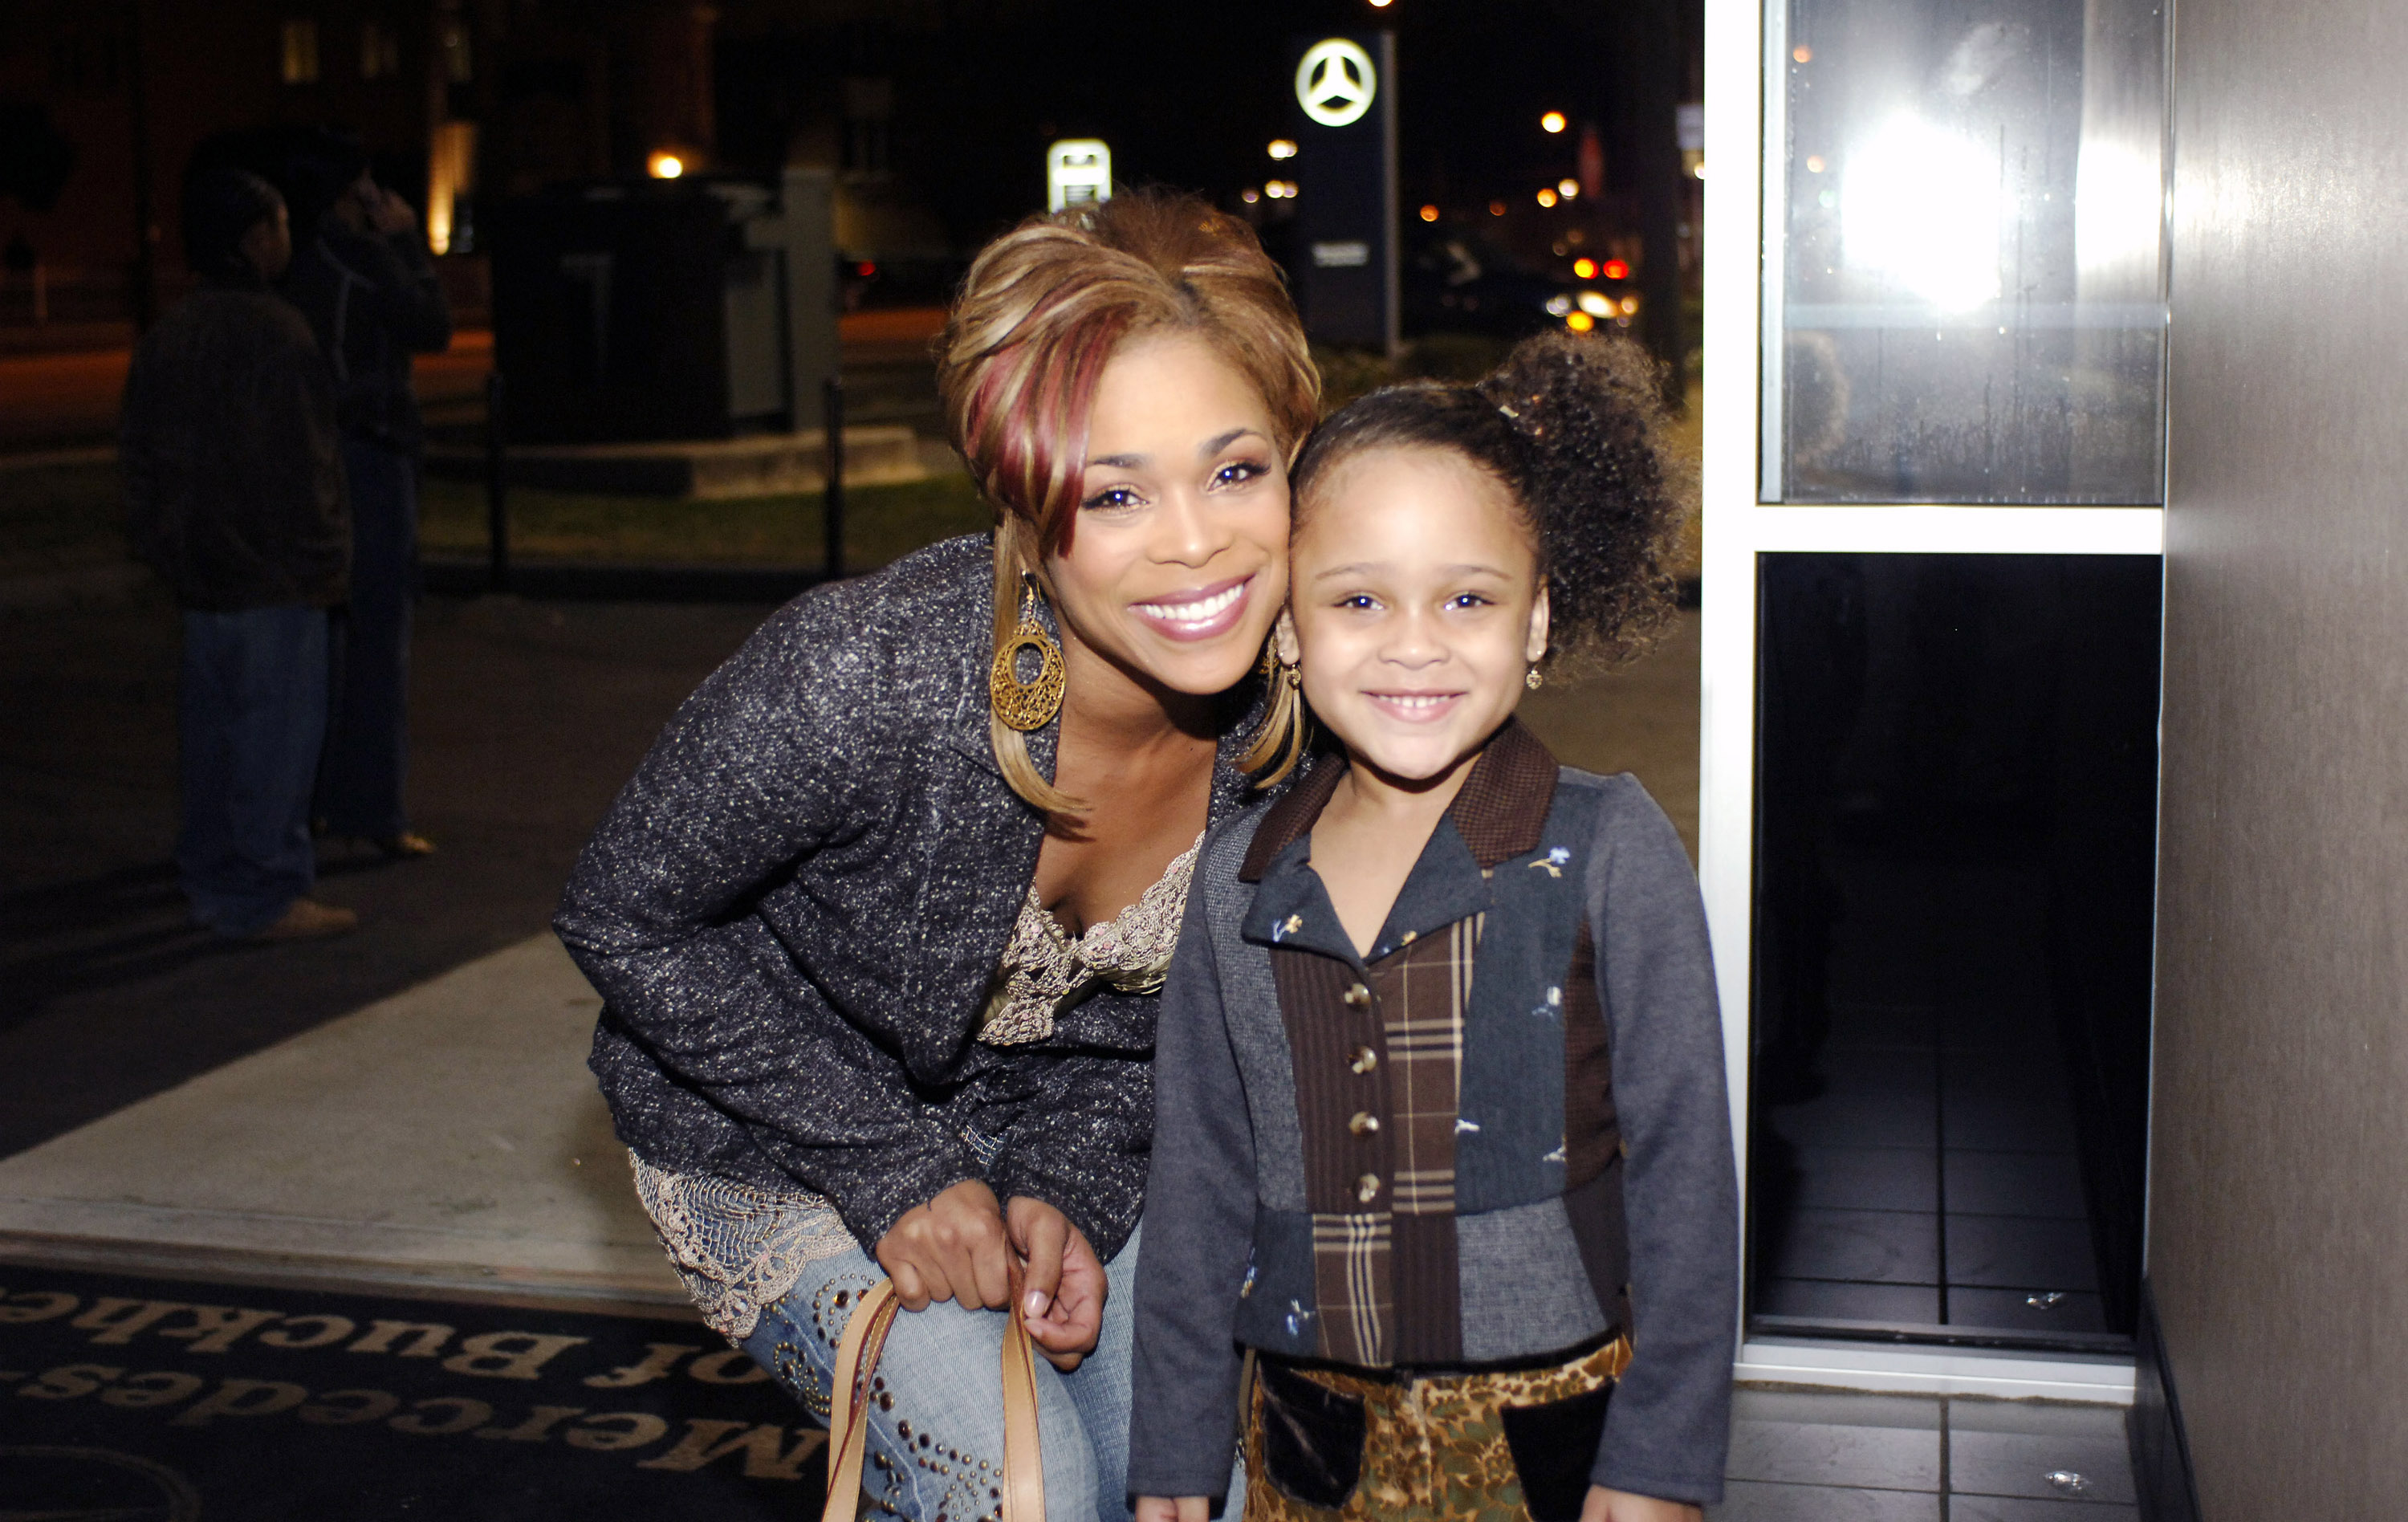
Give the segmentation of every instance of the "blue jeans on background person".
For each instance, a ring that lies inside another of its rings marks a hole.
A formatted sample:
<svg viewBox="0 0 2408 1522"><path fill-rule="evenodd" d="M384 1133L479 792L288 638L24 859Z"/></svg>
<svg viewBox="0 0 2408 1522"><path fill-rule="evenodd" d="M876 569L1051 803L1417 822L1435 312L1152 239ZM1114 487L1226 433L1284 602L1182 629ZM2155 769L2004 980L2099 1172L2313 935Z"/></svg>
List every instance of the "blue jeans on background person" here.
<svg viewBox="0 0 2408 1522"><path fill-rule="evenodd" d="M179 681L179 776L182 819L175 858L194 922L227 937L248 936L275 922L294 900L308 896L316 879L308 811L326 717L328 616L320 607L283 606L231 612L184 610Z"/></svg>
<svg viewBox="0 0 2408 1522"><path fill-rule="evenodd" d="M870 1403L863 1489L900 1516L929 1522L940 1515L966 1519L987 1515L1002 1478L1003 1431L1000 1366L1004 1312L965 1310L947 1300L897 1314L878 1370L885 1388ZM1137 1234L1106 1267L1109 1292L1096 1349L1073 1372L1064 1375L1039 1356L1036 1370L1047 1516L1124 1522L1133 1515L1125 1495ZM811 1265L781 1300L765 1310L743 1348L824 1423L828 1416L838 1345L861 1294L887 1277L858 1247Z"/></svg>
<svg viewBox="0 0 2408 1522"><path fill-rule="evenodd" d="M418 465L413 455L371 441L345 438L341 452L354 526L350 602L335 617L330 663L330 706L313 811L331 834L387 841L408 828L403 798L408 752L407 696L418 537Z"/></svg>

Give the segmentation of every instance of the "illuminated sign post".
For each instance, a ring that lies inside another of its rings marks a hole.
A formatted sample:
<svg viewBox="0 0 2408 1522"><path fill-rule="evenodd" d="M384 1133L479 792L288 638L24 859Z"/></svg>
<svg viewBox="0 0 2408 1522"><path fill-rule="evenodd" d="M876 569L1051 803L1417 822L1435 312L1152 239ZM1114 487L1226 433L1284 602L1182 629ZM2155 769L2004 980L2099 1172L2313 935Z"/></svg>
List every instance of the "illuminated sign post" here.
<svg viewBox="0 0 2408 1522"><path fill-rule="evenodd" d="M1307 332L1318 341L1395 352L1398 345L1398 212L1396 170L1397 126L1393 33L1299 36L1291 42L1296 179L1296 279Z"/></svg>
<svg viewBox="0 0 2408 1522"><path fill-rule="evenodd" d="M1111 195L1111 152L1107 144L1098 139L1067 139L1054 142L1048 149L1048 210L1056 213L1068 207L1107 201Z"/></svg>

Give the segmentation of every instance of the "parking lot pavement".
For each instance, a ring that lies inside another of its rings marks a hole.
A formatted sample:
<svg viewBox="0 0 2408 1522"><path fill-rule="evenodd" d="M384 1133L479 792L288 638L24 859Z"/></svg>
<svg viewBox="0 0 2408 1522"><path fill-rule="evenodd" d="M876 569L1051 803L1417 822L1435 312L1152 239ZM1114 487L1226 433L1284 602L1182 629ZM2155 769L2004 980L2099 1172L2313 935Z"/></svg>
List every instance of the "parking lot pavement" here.
<svg viewBox="0 0 2408 1522"><path fill-rule="evenodd" d="M430 599L423 605L413 667L412 822L441 847L435 857L388 866L371 851L330 843L322 848L322 897L360 911L364 928L339 940L275 947L223 947L187 926L173 875L175 613L162 601L49 609L0 619L0 1156L16 1152L542 931L578 847L675 705L767 615L766 607L523 603L508 599Z"/></svg>

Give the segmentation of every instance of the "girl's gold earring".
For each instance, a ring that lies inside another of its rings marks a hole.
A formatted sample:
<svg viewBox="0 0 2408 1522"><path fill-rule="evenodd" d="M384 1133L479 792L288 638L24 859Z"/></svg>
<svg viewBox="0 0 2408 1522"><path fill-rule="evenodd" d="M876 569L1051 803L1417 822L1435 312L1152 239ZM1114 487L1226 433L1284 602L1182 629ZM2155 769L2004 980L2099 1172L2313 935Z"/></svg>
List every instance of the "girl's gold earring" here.
<svg viewBox="0 0 2408 1522"><path fill-rule="evenodd" d="M1541 687L1543 681L1542 675L1535 666L1526 671L1525 682L1527 690L1536 691Z"/></svg>
<svg viewBox="0 0 2408 1522"><path fill-rule="evenodd" d="M1039 729L1051 723L1059 711L1067 682L1061 650L1036 616L1038 593L1033 577L1024 577L1026 584L1019 620L1011 638L997 648L990 670L990 697L993 714L1009 728L1025 733ZM1024 650L1035 650L1039 667L1032 681L1022 681L1017 660Z"/></svg>

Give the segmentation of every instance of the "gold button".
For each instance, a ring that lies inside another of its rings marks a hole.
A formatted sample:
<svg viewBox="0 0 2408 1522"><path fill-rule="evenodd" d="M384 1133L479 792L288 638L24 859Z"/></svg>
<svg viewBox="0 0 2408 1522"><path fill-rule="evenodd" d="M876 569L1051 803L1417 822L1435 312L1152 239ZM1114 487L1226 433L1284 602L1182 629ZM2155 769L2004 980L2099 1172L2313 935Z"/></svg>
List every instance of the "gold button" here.
<svg viewBox="0 0 2408 1522"><path fill-rule="evenodd" d="M1371 996L1369 991L1364 984L1358 982L1348 988L1343 997L1343 1000L1348 1006L1360 1008L1369 1004Z"/></svg>
<svg viewBox="0 0 2408 1522"><path fill-rule="evenodd" d="M1349 1064L1351 1070L1357 1074L1368 1074L1377 1068L1379 1060L1378 1054L1367 1044L1356 1048Z"/></svg>
<svg viewBox="0 0 2408 1522"><path fill-rule="evenodd" d="M1381 1129L1379 1118L1367 1112L1357 1112L1348 1121L1348 1129L1354 1135L1359 1137L1376 1133Z"/></svg>
<svg viewBox="0 0 2408 1522"><path fill-rule="evenodd" d="M1372 1201L1378 1195L1381 1187L1381 1181L1377 1175L1367 1173L1358 1179L1356 1189L1358 1201L1367 1204Z"/></svg>

